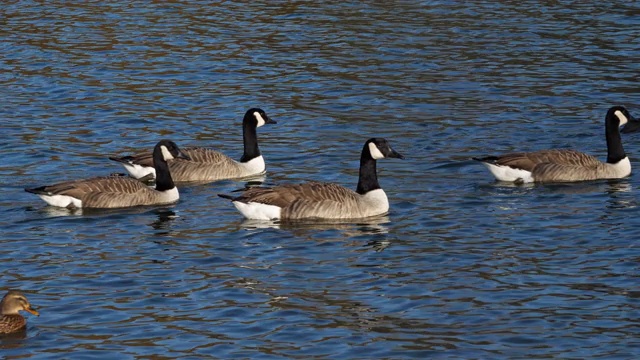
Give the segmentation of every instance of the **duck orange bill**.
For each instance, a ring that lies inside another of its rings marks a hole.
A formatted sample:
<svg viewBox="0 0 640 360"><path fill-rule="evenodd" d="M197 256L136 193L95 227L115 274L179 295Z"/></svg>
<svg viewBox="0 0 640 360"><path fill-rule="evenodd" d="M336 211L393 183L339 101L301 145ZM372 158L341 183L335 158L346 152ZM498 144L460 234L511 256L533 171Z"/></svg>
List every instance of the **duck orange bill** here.
<svg viewBox="0 0 640 360"><path fill-rule="evenodd" d="M24 310L34 315L39 316L39 312L32 307L28 307L30 308L27 308Z"/></svg>

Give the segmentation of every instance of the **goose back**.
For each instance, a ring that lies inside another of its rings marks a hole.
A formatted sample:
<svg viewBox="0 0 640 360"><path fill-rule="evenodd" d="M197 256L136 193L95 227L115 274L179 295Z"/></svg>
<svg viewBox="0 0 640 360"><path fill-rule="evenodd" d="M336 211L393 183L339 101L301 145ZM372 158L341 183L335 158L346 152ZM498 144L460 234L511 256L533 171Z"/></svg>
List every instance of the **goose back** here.
<svg viewBox="0 0 640 360"><path fill-rule="evenodd" d="M259 174L265 172L265 164L262 156L259 156L247 162L243 163L236 161L222 153L208 148L198 147L186 147L181 150L192 159L188 160L178 158L167 161L169 169L173 180L177 182L198 181L215 181L224 179L241 178ZM134 155L121 158L116 161L124 163L126 167L138 166L146 169L138 174L134 174L135 170L127 168L134 177L139 178L144 174L152 174L155 178L155 171L153 168L153 161L151 153L141 153Z"/></svg>
<svg viewBox="0 0 640 360"><path fill-rule="evenodd" d="M169 204L178 200L179 196L175 187L166 191L158 191L137 180L125 177L113 176L106 176L59 183L34 189L26 190L39 196L46 202L53 206L85 208L115 208L136 206Z"/></svg>
<svg viewBox="0 0 640 360"><path fill-rule="evenodd" d="M354 218L362 218L386 213L389 208L388 199L381 188L362 195L352 190L336 184L312 181L307 183L299 184L285 185L269 188L251 188L245 191L241 196L233 198L234 204L238 202L243 204L256 203L275 206L281 208L280 217L284 219L323 218L345 219Z"/></svg>
<svg viewBox="0 0 640 360"><path fill-rule="evenodd" d="M593 156L576 151L567 149L551 149L526 153L524 152L504 154L500 156L494 157L493 164L504 166L508 166L529 171L533 171L536 166L546 163L551 163L570 166L586 167L589 168L598 166L601 162L599 159Z"/></svg>
<svg viewBox="0 0 640 360"><path fill-rule="evenodd" d="M583 165L578 164L556 163L542 163L535 166L532 172L533 178L540 182L568 182L583 181L603 179L615 179L625 177L629 175L631 171L630 161L627 157L615 164L599 162L595 164Z"/></svg>
<svg viewBox="0 0 640 360"><path fill-rule="evenodd" d="M234 178L240 178L258 174L265 171L265 164L261 155L244 163L238 162L219 152L211 149L198 147L192 147L185 150L186 154L191 157L191 161L180 159L175 159L168 162L170 171L175 181L213 181Z"/></svg>

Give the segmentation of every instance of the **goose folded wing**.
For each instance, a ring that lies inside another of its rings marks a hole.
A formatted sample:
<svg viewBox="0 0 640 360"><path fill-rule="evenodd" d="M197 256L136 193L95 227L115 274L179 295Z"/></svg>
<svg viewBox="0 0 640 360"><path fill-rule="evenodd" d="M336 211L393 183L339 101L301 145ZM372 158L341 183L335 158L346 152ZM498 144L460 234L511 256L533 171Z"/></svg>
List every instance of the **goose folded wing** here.
<svg viewBox="0 0 640 360"><path fill-rule="evenodd" d="M570 182L577 181L594 180L602 178L601 173L595 170L598 168L591 166L587 167L580 165L571 165L552 163L544 163L536 166L533 171L532 174L535 179L540 182Z"/></svg>
<svg viewBox="0 0 640 360"><path fill-rule="evenodd" d="M556 149L552 150L546 150L527 153L514 153L501 156L496 162L499 165L508 166L529 171L533 171L534 167L543 164L555 164L572 166L591 167L595 167L602 163L597 158L577 151L566 149Z"/></svg>

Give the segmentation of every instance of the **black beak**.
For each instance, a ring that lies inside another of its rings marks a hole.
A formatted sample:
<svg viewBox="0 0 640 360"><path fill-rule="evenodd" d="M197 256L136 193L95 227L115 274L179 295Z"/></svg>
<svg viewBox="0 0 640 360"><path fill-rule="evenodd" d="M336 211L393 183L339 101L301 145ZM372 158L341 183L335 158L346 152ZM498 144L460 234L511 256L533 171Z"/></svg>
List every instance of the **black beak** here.
<svg viewBox="0 0 640 360"><path fill-rule="evenodd" d="M621 131L621 133L631 133L640 131L640 120L633 118L635 117L629 116L629 120L624 126Z"/></svg>
<svg viewBox="0 0 640 360"><path fill-rule="evenodd" d="M390 150L391 150L389 155L386 156L389 158L395 158L404 159L405 157L401 154L394 150L395 149L390 148Z"/></svg>
<svg viewBox="0 0 640 360"><path fill-rule="evenodd" d="M265 124L276 124L278 123L267 116L264 117L267 117L263 120L265 120Z"/></svg>
<svg viewBox="0 0 640 360"><path fill-rule="evenodd" d="M181 158L187 160L189 160L190 162L191 158L190 157L180 150L179 149L177 157L175 158Z"/></svg>

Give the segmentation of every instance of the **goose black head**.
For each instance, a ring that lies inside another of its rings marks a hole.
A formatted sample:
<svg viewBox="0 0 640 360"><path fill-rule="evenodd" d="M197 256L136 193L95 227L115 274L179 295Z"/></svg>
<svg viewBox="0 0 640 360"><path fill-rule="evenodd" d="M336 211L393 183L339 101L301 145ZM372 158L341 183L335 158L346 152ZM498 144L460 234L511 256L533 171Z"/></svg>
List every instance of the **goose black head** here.
<svg viewBox="0 0 640 360"><path fill-rule="evenodd" d="M266 124L276 124L277 122L268 117L265 111L259 108L251 108L246 112L244 117L243 122L248 122L256 127L260 127Z"/></svg>
<svg viewBox="0 0 640 360"><path fill-rule="evenodd" d="M368 148L370 154L373 159L376 160L384 158L395 158L404 159L404 156L393 149L387 140L383 138L371 138L365 143L365 147Z"/></svg>
<svg viewBox="0 0 640 360"><path fill-rule="evenodd" d="M181 159L192 160L189 156L183 153L176 144L172 141L164 139L164 140L159 141L155 147L155 149L161 152L162 156L165 161L170 160L177 158L183 158Z"/></svg>

